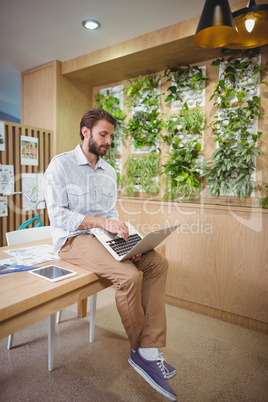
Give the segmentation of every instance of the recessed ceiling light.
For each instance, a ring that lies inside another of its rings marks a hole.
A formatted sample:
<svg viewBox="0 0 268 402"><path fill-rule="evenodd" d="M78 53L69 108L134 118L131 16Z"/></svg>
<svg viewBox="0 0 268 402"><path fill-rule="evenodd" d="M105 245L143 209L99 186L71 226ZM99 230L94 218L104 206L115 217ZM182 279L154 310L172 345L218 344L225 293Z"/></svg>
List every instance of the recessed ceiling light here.
<svg viewBox="0 0 268 402"><path fill-rule="evenodd" d="M86 28L92 30L98 29L100 27L100 23L98 21L90 19L89 19L82 21L82 25Z"/></svg>

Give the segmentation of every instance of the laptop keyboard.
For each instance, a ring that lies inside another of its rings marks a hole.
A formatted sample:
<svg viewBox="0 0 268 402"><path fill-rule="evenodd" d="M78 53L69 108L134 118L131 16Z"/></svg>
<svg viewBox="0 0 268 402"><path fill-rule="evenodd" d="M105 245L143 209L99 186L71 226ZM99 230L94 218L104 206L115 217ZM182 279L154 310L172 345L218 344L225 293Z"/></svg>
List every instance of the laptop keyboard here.
<svg viewBox="0 0 268 402"><path fill-rule="evenodd" d="M119 256L125 255L129 251L142 239L138 234L132 234L134 235L129 235L128 240L126 241L122 238L117 238L106 242L117 254Z"/></svg>

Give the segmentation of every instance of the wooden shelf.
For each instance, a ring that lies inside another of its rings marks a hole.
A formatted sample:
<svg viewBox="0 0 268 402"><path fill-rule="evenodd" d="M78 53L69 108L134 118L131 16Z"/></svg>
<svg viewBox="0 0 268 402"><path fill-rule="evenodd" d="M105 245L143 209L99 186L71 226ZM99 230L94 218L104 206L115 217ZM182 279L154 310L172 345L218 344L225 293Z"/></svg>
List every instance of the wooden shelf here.
<svg viewBox="0 0 268 402"><path fill-rule="evenodd" d="M110 52L107 48L86 56L66 62L62 62L62 75L66 77L82 81L95 86L108 84L114 82L135 77L139 75L144 75L157 72L166 69L167 65L180 65L191 64L221 56L220 50L214 49L203 49L196 46L193 41L193 36L185 38L177 39L168 43L160 44L139 51L139 46L133 52L125 53L113 49L114 57L109 57ZM123 43L114 47L120 47L120 46L128 48L127 44ZM108 57L102 57L103 52Z"/></svg>

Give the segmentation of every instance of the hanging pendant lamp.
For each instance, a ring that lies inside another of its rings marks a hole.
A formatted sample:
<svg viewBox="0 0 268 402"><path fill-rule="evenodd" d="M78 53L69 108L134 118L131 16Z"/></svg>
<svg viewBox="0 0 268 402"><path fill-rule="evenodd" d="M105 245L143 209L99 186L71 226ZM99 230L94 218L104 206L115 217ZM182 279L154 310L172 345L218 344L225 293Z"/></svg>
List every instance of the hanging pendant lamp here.
<svg viewBox="0 0 268 402"><path fill-rule="evenodd" d="M235 40L235 39L238 34L232 15L228 0L206 0L197 29L194 39L195 44L201 47L208 48L217 48L226 46L229 43Z"/></svg>
<svg viewBox="0 0 268 402"><path fill-rule="evenodd" d="M249 0L248 6L233 13L234 20L238 31L237 37L230 43L225 47L232 49L247 49L251 48L258 47L268 44L268 4L264 4L256 5L255 0Z"/></svg>

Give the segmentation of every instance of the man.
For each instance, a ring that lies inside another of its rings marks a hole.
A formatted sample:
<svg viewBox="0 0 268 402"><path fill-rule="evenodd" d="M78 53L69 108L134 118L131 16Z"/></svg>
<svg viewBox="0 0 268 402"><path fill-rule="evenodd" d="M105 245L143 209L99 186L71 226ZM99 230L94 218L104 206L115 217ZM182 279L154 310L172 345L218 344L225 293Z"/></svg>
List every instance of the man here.
<svg viewBox="0 0 268 402"><path fill-rule="evenodd" d="M117 308L130 343L131 353L128 362L152 387L170 400L177 401L176 394L167 381L176 374L176 370L165 362L158 348L165 346L166 338L166 322L164 293L168 264L166 259L153 250L142 255L137 255L124 262L117 262L91 233L90 229L99 227L128 239L128 228L125 222L119 220L119 216L115 206L117 193L115 170L105 161L100 157L106 154L111 144L117 120L109 113L101 109L92 109L83 116L80 125L80 135L83 143L78 145L73 151L56 156L51 162L46 172L46 200L51 227L55 252L60 258L111 280L116 287L116 300ZM142 278L139 271L143 273Z"/></svg>

